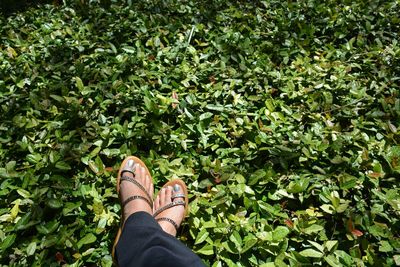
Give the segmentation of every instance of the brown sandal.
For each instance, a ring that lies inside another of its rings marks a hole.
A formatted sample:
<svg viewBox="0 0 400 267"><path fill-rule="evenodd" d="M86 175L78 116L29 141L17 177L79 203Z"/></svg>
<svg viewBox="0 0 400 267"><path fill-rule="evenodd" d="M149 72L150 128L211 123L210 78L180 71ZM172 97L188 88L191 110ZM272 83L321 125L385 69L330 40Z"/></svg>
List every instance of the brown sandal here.
<svg viewBox="0 0 400 267"><path fill-rule="evenodd" d="M177 194L173 194L171 198L172 198L172 202L160 208L153 213L153 217L159 222L160 221L166 221L170 223L175 227L176 231L178 231L179 227L179 226L175 221L170 218L166 217L156 218L158 215L164 211L173 207L181 205L185 207L185 209L183 217L185 217L188 213L188 193L186 185L183 181L179 179L175 179L166 183L163 187L164 188L168 187L169 186L179 185L184 193ZM184 198L184 202L183 200L174 201L175 198Z"/></svg>
<svg viewBox="0 0 400 267"><path fill-rule="evenodd" d="M125 205L134 200L139 199L144 200L153 210L153 201L149 194L141 183L140 183L135 179L135 175L136 165L138 165L145 168L147 174L151 179L151 175L145 163L138 158L133 156L128 156L130 157L125 158L121 165L118 173L116 186L117 192L121 199L120 192L120 183L123 181L128 181L134 184L145 193L146 197L138 195L134 195L129 197L122 202L121 207L122 207L121 224L118 230L118 232L113 245L112 252L112 256L115 260L115 249L121 235L125 220L123 217L123 209ZM134 164L132 166L128 166L127 163L130 159L134 161ZM124 173L131 173L134 178L131 178L127 176L124 176Z"/></svg>

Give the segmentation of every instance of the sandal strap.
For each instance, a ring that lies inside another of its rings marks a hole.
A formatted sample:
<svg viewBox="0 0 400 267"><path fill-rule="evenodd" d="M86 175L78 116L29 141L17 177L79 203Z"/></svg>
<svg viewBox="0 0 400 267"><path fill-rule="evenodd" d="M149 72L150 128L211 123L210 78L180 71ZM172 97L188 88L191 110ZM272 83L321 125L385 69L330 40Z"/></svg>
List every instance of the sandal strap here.
<svg viewBox="0 0 400 267"><path fill-rule="evenodd" d="M136 195L128 197L122 204L122 208L123 207L130 202L134 200L141 199L139 200L144 200L151 208L152 210L153 206L152 202L151 202L145 197L137 195Z"/></svg>
<svg viewBox="0 0 400 267"><path fill-rule="evenodd" d="M185 201L179 200L180 201L175 201L168 204L162 207L156 211L155 212L153 215L153 217L156 217L157 216L162 212L170 208L180 205L184 206L186 205Z"/></svg>
<svg viewBox="0 0 400 267"><path fill-rule="evenodd" d="M186 198L186 195L182 193L177 193L179 194L173 194L171 198L172 200L176 198Z"/></svg>
<svg viewBox="0 0 400 267"><path fill-rule="evenodd" d="M120 184L123 181L127 181L131 182L141 189L146 195L148 199L146 199L150 202L151 202L150 200L152 199L147 191L143 186L143 185L138 182L137 180L126 176L122 176L120 179Z"/></svg>
<svg viewBox="0 0 400 267"><path fill-rule="evenodd" d="M179 227L177 223L171 219L166 217L164 217L156 219L157 222L162 221L166 221L170 223L175 227L176 231L177 231Z"/></svg>
<svg viewBox="0 0 400 267"><path fill-rule="evenodd" d="M125 170L122 170L120 175L123 176L124 173L127 172L133 175L133 177L135 177L135 173L132 171L127 169L123 169Z"/></svg>

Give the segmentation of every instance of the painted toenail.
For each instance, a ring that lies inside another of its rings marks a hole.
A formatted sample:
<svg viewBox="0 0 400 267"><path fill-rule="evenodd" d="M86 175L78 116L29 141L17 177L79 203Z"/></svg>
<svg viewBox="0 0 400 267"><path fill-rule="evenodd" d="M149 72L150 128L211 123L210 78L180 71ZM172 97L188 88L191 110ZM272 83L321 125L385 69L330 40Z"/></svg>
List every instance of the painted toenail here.
<svg viewBox="0 0 400 267"><path fill-rule="evenodd" d="M129 161L128 159L127 166L131 168L132 167L133 167L135 163L134 160L130 159Z"/></svg>
<svg viewBox="0 0 400 267"><path fill-rule="evenodd" d="M181 191L180 190L180 186L177 184L175 184L173 188L175 192Z"/></svg>

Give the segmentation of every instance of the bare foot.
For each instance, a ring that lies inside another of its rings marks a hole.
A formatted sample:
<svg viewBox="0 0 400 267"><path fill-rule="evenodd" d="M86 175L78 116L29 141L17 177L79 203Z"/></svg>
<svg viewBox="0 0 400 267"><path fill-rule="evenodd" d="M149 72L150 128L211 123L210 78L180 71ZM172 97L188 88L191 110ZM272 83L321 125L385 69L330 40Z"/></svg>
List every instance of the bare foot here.
<svg viewBox="0 0 400 267"><path fill-rule="evenodd" d="M172 183L171 185L166 186L161 189L154 203L154 210L153 217L155 214L155 218L164 231L171 235L176 236L177 230L185 216L185 193L181 185ZM166 208L168 206L169 205L172 207ZM177 204L175 205L171 203ZM163 210L165 208L167 209Z"/></svg>
<svg viewBox="0 0 400 267"><path fill-rule="evenodd" d="M132 158L126 159L121 167L122 172L120 185L120 197L121 203L123 210L123 222L132 214L136 212L143 211L152 214L152 208L153 190L154 192L152 180L146 168L142 166ZM127 178L133 180L137 181L137 184L125 179ZM125 170L132 171L135 175L131 173L127 172L123 172ZM143 187L142 189L140 185Z"/></svg>

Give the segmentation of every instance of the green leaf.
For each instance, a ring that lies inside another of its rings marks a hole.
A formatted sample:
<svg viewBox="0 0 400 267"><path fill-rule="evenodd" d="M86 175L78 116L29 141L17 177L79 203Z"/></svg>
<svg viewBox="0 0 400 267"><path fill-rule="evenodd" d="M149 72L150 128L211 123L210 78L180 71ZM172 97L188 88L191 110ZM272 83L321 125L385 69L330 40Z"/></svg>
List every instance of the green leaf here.
<svg viewBox="0 0 400 267"><path fill-rule="evenodd" d="M298 179L289 183L287 190L288 193L298 193L306 191L306 190L309 185L310 179L306 177L302 177Z"/></svg>
<svg viewBox="0 0 400 267"><path fill-rule="evenodd" d="M2 241L1 246L1 251L3 251L3 252L8 248L13 245L13 242L14 244L16 238L16 234L13 234L6 236L6 238Z"/></svg>
<svg viewBox="0 0 400 267"><path fill-rule="evenodd" d="M324 257L323 256L324 254L320 252L313 249L306 249L302 251L301 250L300 255L301 255L305 257L318 258Z"/></svg>
<svg viewBox="0 0 400 267"><path fill-rule="evenodd" d="M199 117L200 122L201 121L209 118L213 116L214 115L210 112L204 112L206 113L202 113Z"/></svg>
<svg viewBox="0 0 400 267"><path fill-rule="evenodd" d="M84 91L85 88L83 83L81 79L82 78L76 77L75 78L76 85L80 92Z"/></svg>
<svg viewBox="0 0 400 267"><path fill-rule="evenodd" d="M323 230L324 228L324 227L317 224L314 224L304 229L304 233L309 234L317 233L318 232Z"/></svg>
<svg viewBox="0 0 400 267"><path fill-rule="evenodd" d="M254 185L260 180L264 178L267 174L266 170L260 169L258 170L257 170L251 174L248 181L248 185L252 186L253 185Z"/></svg>
<svg viewBox="0 0 400 267"><path fill-rule="evenodd" d="M309 240L307 241L321 252L323 253L324 251L324 247L318 243L314 241Z"/></svg>
<svg viewBox="0 0 400 267"><path fill-rule="evenodd" d="M126 46L122 48L122 50L128 53L132 54L136 53L135 48L134 48L130 46Z"/></svg>
<svg viewBox="0 0 400 267"><path fill-rule="evenodd" d="M289 233L290 231L287 227L283 226L279 226L275 229L274 230L272 234L272 237L274 241L280 241L284 239Z"/></svg>
<svg viewBox="0 0 400 267"><path fill-rule="evenodd" d="M90 244L96 241L97 240L96 236L91 233L89 233L84 236L84 237L79 240L77 244L78 248L80 248L84 245Z"/></svg>
<svg viewBox="0 0 400 267"><path fill-rule="evenodd" d="M210 104L206 105L206 107L207 109L221 112L224 111L224 106L211 104Z"/></svg>
<svg viewBox="0 0 400 267"><path fill-rule="evenodd" d="M209 235L209 233L207 229L202 229L197 235L195 242L195 245L199 244L205 241Z"/></svg>
<svg viewBox="0 0 400 267"><path fill-rule="evenodd" d="M40 154L28 154L26 158L28 162L35 164L36 164L41 161L42 158Z"/></svg>
<svg viewBox="0 0 400 267"><path fill-rule="evenodd" d="M62 207L63 206L63 202L59 199L51 199L47 200L48 207L49 205L52 208L57 209Z"/></svg>
<svg viewBox="0 0 400 267"><path fill-rule="evenodd" d="M18 190L17 188L17 193L21 196L26 199L29 199L31 196L30 192L28 192L28 191L21 188L19 188Z"/></svg>
<svg viewBox="0 0 400 267"><path fill-rule="evenodd" d="M244 243L244 245L241 251L241 253L244 253L255 246L256 245L258 241L257 238L252 235L251 235L247 237L246 236Z"/></svg>
<svg viewBox="0 0 400 267"><path fill-rule="evenodd" d="M332 250L338 243L338 241L336 240L330 240L326 241L325 247L326 247L328 251L332 251Z"/></svg>
<svg viewBox="0 0 400 267"><path fill-rule="evenodd" d="M26 252L28 256L34 255L34 254L36 250L36 242L31 242L28 246L26 250L28 251Z"/></svg>
<svg viewBox="0 0 400 267"><path fill-rule="evenodd" d="M58 228L59 224L59 222L55 220L48 222L44 224L36 225L36 228L38 232L44 235L47 235L53 232Z"/></svg>
<svg viewBox="0 0 400 267"><path fill-rule="evenodd" d="M325 259L325 260L330 266L335 267L340 266L340 263L338 259L333 255L329 255L323 258Z"/></svg>
<svg viewBox="0 0 400 267"><path fill-rule="evenodd" d="M57 168L61 170L70 170L71 168L69 164L63 161L60 161L56 163L55 166Z"/></svg>
<svg viewBox="0 0 400 267"><path fill-rule="evenodd" d="M208 255L212 255L214 254L213 245L209 244L207 244L200 249L196 251L199 254Z"/></svg>
<svg viewBox="0 0 400 267"><path fill-rule="evenodd" d="M64 207L62 212L64 216L67 215L71 214L72 211L79 208L82 204L82 202L78 201L80 202L73 203L75 202L68 202L64 204Z"/></svg>
<svg viewBox="0 0 400 267"><path fill-rule="evenodd" d="M388 163L393 171L399 173L400 173L400 146L393 146L391 147L390 147L385 155L385 158Z"/></svg>
<svg viewBox="0 0 400 267"><path fill-rule="evenodd" d="M337 250L333 253L343 261L345 265L350 266L353 262L353 260L351 256L345 252L341 250Z"/></svg>
<svg viewBox="0 0 400 267"><path fill-rule="evenodd" d="M393 251L393 248L388 241L382 240L384 241L380 241L379 251L382 252L389 252Z"/></svg>
<svg viewBox="0 0 400 267"><path fill-rule="evenodd" d="M237 231L234 231L230 236L230 238L229 238L235 245L238 250L241 250L242 246L242 239L240 235Z"/></svg>
<svg viewBox="0 0 400 267"><path fill-rule="evenodd" d="M21 217L15 225L15 229L18 230L23 230L28 228L34 223L31 221L31 217L32 213L31 212L27 212Z"/></svg>

